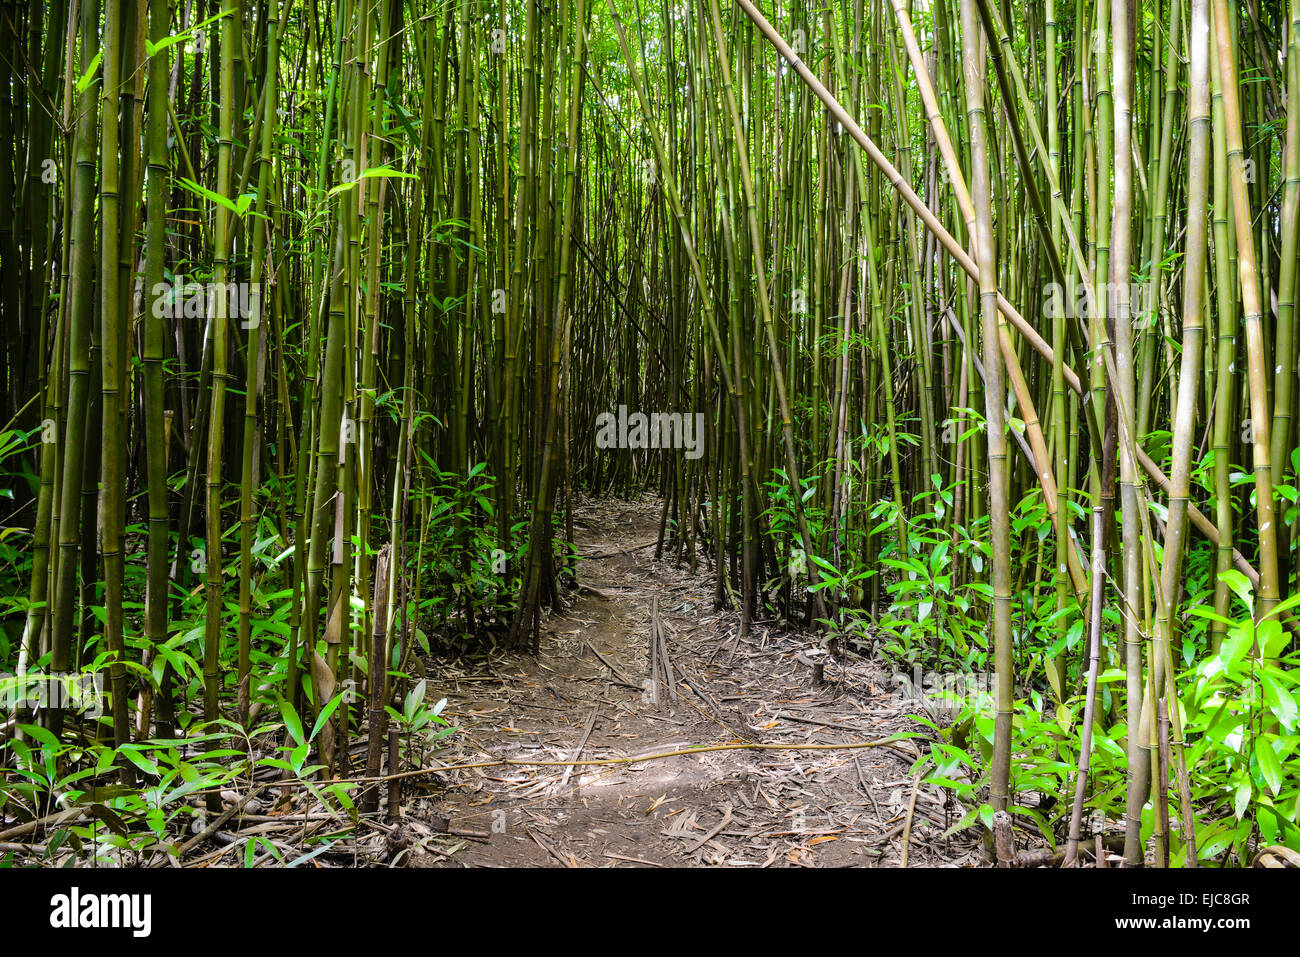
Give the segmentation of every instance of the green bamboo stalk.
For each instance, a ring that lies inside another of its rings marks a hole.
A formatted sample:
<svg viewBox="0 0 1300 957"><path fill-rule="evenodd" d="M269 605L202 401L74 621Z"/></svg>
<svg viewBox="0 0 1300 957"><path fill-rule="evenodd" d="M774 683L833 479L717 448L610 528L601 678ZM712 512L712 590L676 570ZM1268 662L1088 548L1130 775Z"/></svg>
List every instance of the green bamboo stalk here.
<svg viewBox="0 0 1300 957"><path fill-rule="evenodd" d="M1014 682L1011 638L1010 533L1010 505L1008 491L1006 429L1002 399L1005 392L1002 358L998 339L996 257L992 227L991 195L984 108L985 52L974 0L962 0L963 62L971 159L975 229L973 241L979 267L979 277L983 355L986 384L985 414L989 469L989 508L992 558L990 571L993 599L991 630L996 686L996 708L994 750L991 767L990 802L996 811L1005 810L1010 802L1011 733L1014 708Z"/></svg>

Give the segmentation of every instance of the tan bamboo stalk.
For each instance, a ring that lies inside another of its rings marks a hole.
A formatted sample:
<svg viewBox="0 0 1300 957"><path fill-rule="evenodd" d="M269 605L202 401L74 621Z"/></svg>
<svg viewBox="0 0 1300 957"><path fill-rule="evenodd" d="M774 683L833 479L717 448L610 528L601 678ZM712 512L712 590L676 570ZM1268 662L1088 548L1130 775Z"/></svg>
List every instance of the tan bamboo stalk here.
<svg viewBox="0 0 1300 957"><path fill-rule="evenodd" d="M1283 197L1280 225L1281 229L1274 390L1273 427L1271 437L1270 461L1278 466L1280 477L1286 470L1294 432L1293 398L1296 382L1296 355L1295 302L1300 259L1300 33L1300 2L1292 0L1287 61L1287 122L1283 166ZM1284 526L1279 533L1279 556L1288 554L1290 538ZM1283 589L1290 583L1281 575Z"/></svg>
<svg viewBox="0 0 1300 957"><path fill-rule="evenodd" d="M1242 323L1246 330L1247 374L1251 416L1249 430L1255 479L1260 581L1257 614L1266 618L1279 601L1277 541L1270 445L1271 422L1268 392L1268 350L1262 319L1263 308L1256 262L1251 210L1244 159L1243 134L1234 46L1234 35L1229 24L1226 0L1214 0L1215 38L1222 82L1223 116L1227 142L1229 180L1236 230L1239 276L1242 295Z"/></svg>
<svg viewBox="0 0 1300 957"><path fill-rule="evenodd" d="M1132 263L1133 152L1132 143L1132 41L1129 34L1132 0L1111 0L1112 43L1112 88L1114 152L1110 260L1108 264L1111 278L1107 311L1113 327L1115 365L1119 376L1114 393L1122 414L1131 423L1136 418L1136 386L1133 349L1133 327L1129 289ZM1139 727L1143 703L1142 645L1143 629L1137 615L1141 602L1141 570L1139 544L1138 489L1139 475L1131 445L1121 443L1119 458L1123 579L1121 608L1126 686L1126 718L1130 729ZM1146 769L1138 733L1128 735L1128 766L1130 802L1140 801L1135 795L1145 795Z"/></svg>
<svg viewBox="0 0 1300 957"><path fill-rule="evenodd" d="M1182 356L1173 428L1169 507L1164 540L1160 613L1157 617L1152 654L1153 686L1159 690L1164 685L1165 659L1177 620L1186 537L1193 446L1196 436L1196 406L1203 349L1203 318L1205 285L1200 279L1207 267L1208 196L1210 157L1209 77L1209 25L1207 0L1192 0L1188 40L1189 126L1186 236L1184 258ZM1130 865L1141 864L1139 837L1142 807L1147 796L1137 777L1131 776L1127 811L1125 857ZM1185 823L1192 820L1192 809L1185 805L1182 812ZM1188 856L1189 866L1196 866L1194 849Z"/></svg>

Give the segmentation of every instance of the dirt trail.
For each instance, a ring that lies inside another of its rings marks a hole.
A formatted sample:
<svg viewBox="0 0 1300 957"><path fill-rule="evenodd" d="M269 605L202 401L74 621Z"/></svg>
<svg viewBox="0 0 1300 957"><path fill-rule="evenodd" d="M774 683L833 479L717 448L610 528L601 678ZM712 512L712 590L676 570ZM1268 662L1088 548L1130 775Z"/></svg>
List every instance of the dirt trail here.
<svg viewBox="0 0 1300 957"><path fill-rule="evenodd" d="M713 611L711 571L703 563L696 577L670 560L653 561L659 511L656 503L599 502L575 514L581 588L543 622L540 657L507 653L456 665L434 664L430 683L449 698L445 716L464 730L436 758L445 766L501 758L544 761L619 757L746 740L788 744L845 743L883 738L912 726L883 666L855 659L845 666L818 654L813 636L779 630L774 622L757 622L750 638L737 644L738 615ZM841 751L719 751L610 767L501 767L468 769L438 774L407 800L413 826L443 817L461 834L446 856L419 855L424 866L791 866L898 865L912 786L910 741L891 746ZM980 850L966 833L945 840L941 834L957 817L940 798L921 789L912 826L910 865L969 865L982 861ZM651 668L652 606L657 603L673 684L662 678L658 705L648 684ZM824 660L825 682L816 685L813 662Z"/></svg>

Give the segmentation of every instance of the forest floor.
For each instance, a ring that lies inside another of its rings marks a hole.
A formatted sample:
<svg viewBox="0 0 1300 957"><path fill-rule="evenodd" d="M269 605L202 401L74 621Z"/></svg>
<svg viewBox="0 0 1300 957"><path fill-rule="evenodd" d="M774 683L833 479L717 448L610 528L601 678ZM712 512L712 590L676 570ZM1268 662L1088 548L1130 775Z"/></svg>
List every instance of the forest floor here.
<svg viewBox="0 0 1300 957"><path fill-rule="evenodd" d="M543 620L539 656L503 652L485 658L432 664L430 685L449 700L442 715L460 729L432 763L450 766L495 760L572 761L658 754L692 746L758 741L790 745L837 744L882 739L901 731L920 730L883 664L855 657L842 662L818 651L817 637L770 621L755 622L750 636L738 643L739 614L714 612L712 572L702 558L695 575L669 558L653 560L660 510L656 501L588 503L574 513L579 585L562 610ZM960 814L927 788L913 788L914 742L905 738L890 745L853 750L724 750L608 766L495 766L436 772L408 791L404 802L412 849L406 866L899 866L912 792L917 789L908 850L909 866L979 866L985 858L973 831L943 837ZM656 606L669 670L659 667L658 703L649 682ZM813 663L822 662L825 679L818 685Z"/></svg>

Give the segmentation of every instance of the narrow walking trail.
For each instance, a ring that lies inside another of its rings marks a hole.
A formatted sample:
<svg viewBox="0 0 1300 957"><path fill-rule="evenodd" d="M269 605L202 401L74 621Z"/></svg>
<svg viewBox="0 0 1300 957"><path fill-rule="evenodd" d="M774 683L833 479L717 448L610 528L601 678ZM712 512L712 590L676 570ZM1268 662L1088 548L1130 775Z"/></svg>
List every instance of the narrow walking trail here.
<svg viewBox="0 0 1300 957"><path fill-rule="evenodd" d="M758 621L750 637L737 643L739 615L713 611L711 571L702 559L696 576L670 560L654 561L659 504L601 501L575 513L580 585L561 612L544 620L540 656L508 653L436 666L434 685L449 699L443 716L462 729L434 762L448 766L500 759L531 761L596 760L663 753L695 746L753 742L802 746L871 741L916 728L885 667L859 658L841 663L818 651L816 637ZM609 766L496 766L436 772L408 800L408 822L421 831L430 820L456 840L439 854L412 854L414 866L898 866L913 788L914 743L905 739L887 745L853 750L723 750ZM982 862L982 851L968 832L942 837L960 814L923 788L917 792L909 845L910 864L972 866Z"/></svg>

